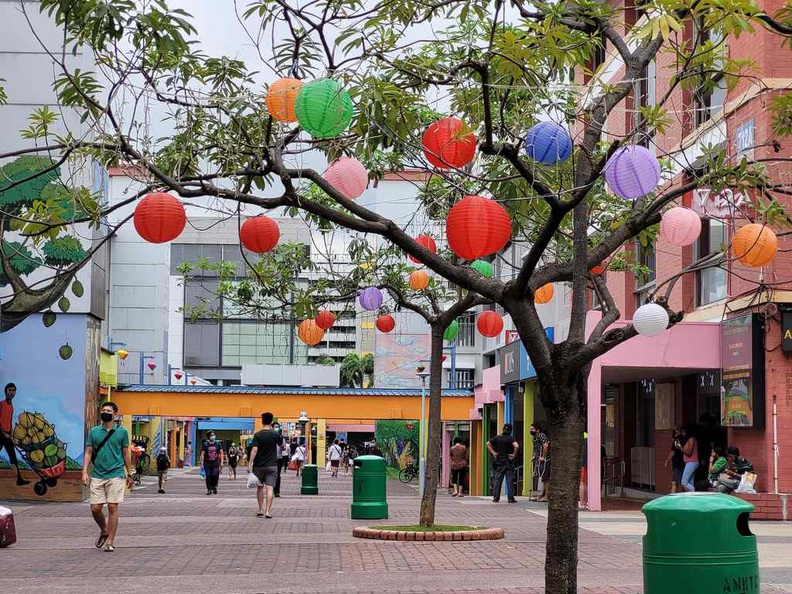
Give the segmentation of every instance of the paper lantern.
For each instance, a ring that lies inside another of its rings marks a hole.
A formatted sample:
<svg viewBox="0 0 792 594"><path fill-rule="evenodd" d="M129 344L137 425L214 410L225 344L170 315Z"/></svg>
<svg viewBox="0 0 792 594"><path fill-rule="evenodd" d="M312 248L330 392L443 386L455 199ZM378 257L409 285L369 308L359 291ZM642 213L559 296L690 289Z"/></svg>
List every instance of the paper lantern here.
<svg viewBox="0 0 792 594"><path fill-rule="evenodd" d="M409 278L409 282L410 286L413 290L419 291L425 289L428 285L429 279L429 275L425 271L419 270L411 273Z"/></svg>
<svg viewBox="0 0 792 594"><path fill-rule="evenodd" d="M157 192L146 195L136 206L133 217L135 230L145 241L157 244L171 241L180 235L186 224L186 216L184 207L178 199L166 193Z"/></svg>
<svg viewBox="0 0 792 594"><path fill-rule="evenodd" d="M321 342L324 336L324 330L317 325L315 320L311 319L306 319L301 322L298 327L298 337L306 344L310 346L314 346L320 342Z"/></svg>
<svg viewBox="0 0 792 594"><path fill-rule="evenodd" d="M324 178L335 188L348 199L355 199L362 195L366 189L368 182L368 172L360 161L354 158L346 157L341 157L332 163L324 173Z"/></svg>
<svg viewBox="0 0 792 594"><path fill-rule="evenodd" d="M534 304L544 304L548 303L553 299L554 293L554 285L551 283L547 283L535 291L534 296Z"/></svg>
<svg viewBox="0 0 792 594"><path fill-rule="evenodd" d="M589 272L593 275L597 276L600 275L604 274L606 267L605 265L601 263L591 268Z"/></svg>
<svg viewBox="0 0 792 594"><path fill-rule="evenodd" d="M116 350L116 354L122 361L126 360L129 354L127 350L121 349Z"/></svg>
<svg viewBox="0 0 792 594"><path fill-rule="evenodd" d="M303 81L292 78L281 78L273 83L268 89L265 101L268 113L276 120L284 122L295 122L297 119L295 112L295 104L296 98L300 89L303 85Z"/></svg>
<svg viewBox="0 0 792 594"><path fill-rule="evenodd" d="M194 385L197 383L197 380L195 379L191 379L190 382L193 386Z"/></svg>
<svg viewBox="0 0 792 594"><path fill-rule="evenodd" d="M444 340L449 341L453 341L457 337L459 330L459 325L458 320L453 320L449 325L444 332L444 337L443 335Z"/></svg>
<svg viewBox="0 0 792 594"><path fill-rule="evenodd" d="M335 321L335 315L331 311L325 310L320 310L317 315L314 319L318 327L324 330L327 330L333 326Z"/></svg>
<svg viewBox="0 0 792 594"><path fill-rule="evenodd" d="M437 254L437 246L435 240L431 237L427 235L421 235L415 238L415 240L418 244L424 247L433 254ZM408 258L415 263L422 263L419 259L413 256L408 254Z"/></svg>
<svg viewBox="0 0 792 594"><path fill-rule="evenodd" d="M260 216L246 219L240 229L239 235L242 245L250 251L259 254L269 252L277 245L280 235L278 224L271 218L264 216Z"/></svg>
<svg viewBox="0 0 792 594"><path fill-rule="evenodd" d="M361 292L359 296L359 303L364 310L371 311L377 310L381 307L383 300L382 292L377 287L368 287Z"/></svg>
<svg viewBox="0 0 792 594"><path fill-rule="evenodd" d="M392 331L395 327L396 322L392 315L388 314L384 314L377 317L375 324L378 330L383 333L388 333Z"/></svg>
<svg viewBox="0 0 792 594"><path fill-rule="evenodd" d="M479 333L486 337L495 337L499 335L503 329L504 325L503 319L499 314L494 311L483 311L478 317L476 324Z"/></svg>
<svg viewBox="0 0 792 594"><path fill-rule="evenodd" d="M632 320L634 328L640 335L649 337L658 335L668 328L669 320L669 316L666 309L655 303L646 303L638 308L635 312Z"/></svg>
<svg viewBox="0 0 792 594"><path fill-rule="evenodd" d="M610 188L615 194L624 199L636 199L652 192L659 185L661 172L658 160L649 150L644 147L636 145L629 145L617 149L608 160L604 169L605 178Z"/></svg>
<svg viewBox="0 0 792 594"><path fill-rule="evenodd" d="M768 263L775 257L778 247L778 239L776 235L769 227L755 222L742 227L735 233L732 243L732 254L744 264L753 267L761 267Z"/></svg>
<svg viewBox="0 0 792 594"><path fill-rule="evenodd" d="M476 136L472 133L463 134L464 123L456 117L446 117L438 120L429 126L424 132L422 138L422 144L425 157L433 166L441 169L462 168L473 160L476 148Z"/></svg>
<svg viewBox="0 0 792 594"><path fill-rule="evenodd" d="M183 376L184 375L180 372L176 372L174 373L174 377L177 381L180 380Z"/></svg>
<svg viewBox="0 0 792 594"><path fill-rule="evenodd" d="M565 161L571 156L573 147L572 139L564 127L554 122L545 121L537 124L529 130L525 142L525 149L528 156L533 160L541 163L550 165Z"/></svg>
<svg viewBox="0 0 792 594"><path fill-rule="evenodd" d="M447 219L446 230L449 246L456 255L467 260L471 260L489 255L497 252L507 244L511 237L511 221L508 213L504 207L496 202L480 196L466 196L451 208Z"/></svg>
<svg viewBox="0 0 792 594"><path fill-rule="evenodd" d="M155 370L157 366L155 362L151 361L152 362L148 362L147 365L151 371L153 371Z"/></svg>
<svg viewBox="0 0 792 594"><path fill-rule="evenodd" d="M484 260L476 260L471 263L471 268L479 272L482 276L489 277L493 277L493 270L492 265L488 262Z"/></svg>
<svg viewBox="0 0 792 594"><path fill-rule="evenodd" d="M660 226L660 236L669 243L681 246L688 246L695 242L699 236L701 231L701 220L698 214L690 209L681 207L674 207L663 214Z"/></svg>
<svg viewBox="0 0 792 594"><path fill-rule="evenodd" d="M326 78L305 83L298 92L294 107L297 120L302 128L314 138L332 138L337 136L349 126L353 116L353 105L349 94L341 88L338 82L330 78Z"/></svg>

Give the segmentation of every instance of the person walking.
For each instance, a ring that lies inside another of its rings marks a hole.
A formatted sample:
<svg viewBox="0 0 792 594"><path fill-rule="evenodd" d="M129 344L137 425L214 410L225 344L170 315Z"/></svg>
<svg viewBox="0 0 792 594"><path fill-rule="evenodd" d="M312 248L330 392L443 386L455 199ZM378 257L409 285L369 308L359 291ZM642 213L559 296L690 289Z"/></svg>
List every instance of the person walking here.
<svg viewBox="0 0 792 594"><path fill-rule="evenodd" d="M672 444L668 455L664 463L666 469L670 463L672 468L671 483L671 494L677 493L682 483L682 478L685 464L684 461L683 446L687 439L684 428L675 428L672 434Z"/></svg>
<svg viewBox="0 0 792 594"><path fill-rule="evenodd" d="M156 460L156 465L158 476L158 485L159 483L158 493L163 494L165 493L164 484L167 480L167 472L171 465L170 459L167 453L167 448L162 446Z"/></svg>
<svg viewBox="0 0 792 594"><path fill-rule="evenodd" d="M12 403L18 389L14 383L7 383L4 390L5 399L0 402L0 449L4 448L9 458L9 462L16 470L16 485L21 486L27 485L31 482L22 478L14 443L13 440L13 426L14 408Z"/></svg>
<svg viewBox="0 0 792 594"><path fill-rule="evenodd" d="M94 545L106 552L115 552L114 540L117 533L119 518L119 505L123 502L126 487L131 488L133 471L131 460L129 434L123 426L115 426L114 417L119 410L114 402L105 402L100 407L100 415L101 423L90 430L86 440L82 477L83 484L90 487L90 507L93 518L101 531ZM106 518L103 511L106 504L108 513Z"/></svg>
<svg viewBox="0 0 792 594"><path fill-rule="evenodd" d="M240 450L239 450L233 441L230 447L229 446L228 454L229 476L229 480L234 481L236 480L236 471L239 461Z"/></svg>
<svg viewBox="0 0 792 594"><path fill-rule="evenodd" d="M686 432L688 436L687 440L682 448L684 467L683 473L681 479L681 484L684 489L689 492L695 491L694 480L694 475L700 464L699 458L697 438L693 435L694 430L691 426Z"/></svg>
<svg viewBox="0 0 792 594"><path fill-rule="evenodd" d="M533 453L532 462L536 465L538 473L538 490L542 493L537 498L532 500L543 502L549 501L551 472L550 473L551 441L547 434L538 423L533 423L530 427L530 432L533 438Z"/></svg>
<svg viewBox="0 0 792 594"><path fill-rule="evenodd" d="M513 425L506 423L503 427L502 433L489 440L486 445L489 452L495 459L493 465L494 477L492 483L492 492L493 502L498 503L505 476L507 483L508 503L516 503L515 497L517 489L516 482L515 461L519 448L519 444L511 434Z"/></svg>
<svg viewBox="0 0 792 594"><path fill-rule="evenodd" d="M254 435L250 458L250 471L256 476L260 484L257 488L257 496L258 508L257 517L273 518L271 514L274 500L274 489L277 479L277 449L283 442L281 434L273 429L272 424L274 416L271 412L266 412L261 415L263 428Z"/></svg>
<svg viewBox="0 0 792 594"><path fill-rule="evenodd" d="M217 490L221 468L223 463L223 451L221 443L217 441L214 432L209 432L207 441L203 444L199 462L199 466L204 470L207 489L207 495L217 494Z"/></svg>
<svg viewBox="0 0 792 594"><path fill-rule="evenodd" d="M349 447L344 439L340 440L340 444L342 451L341 467L343 468L343 476L348 476L349 474L350 459L349 454Z"/></svg>
<svg viewBox="0 0 792 594"><path fill-rule="evenodd" d="M280 498L281 480L281 474L285 467L283 459L284 446L281 425L275 421L272 425L274 431L281 435L281 443L276 446L277 472L277 476L275 486L273 490L273 496Z"/></svg>
<svg viewBox="0 0 792 594"><path fill-rule="evenodd" d="M302 468L307 457L307 452L305 444L299 444L296 448L294 455L293 454L292 460L296 462L296 473L299 477Z"/></svg>
<svg viewBox="0 0 792 594"><path fill-rule="evenodd" d="M463 495L469 463L469 456L468 449L465 445L461 437L458 436L453 439L453 445L450 450L451 480L453 488L452 496L457 497L463 497Z"/></svg>
<svg viewBox="0 0 792 594"><path fill-rule="evenodd" d="M340 445L340 439L335 439L328 452L328 455L331 468L331 477L337 477L343 455L343 451Z"/></svg>

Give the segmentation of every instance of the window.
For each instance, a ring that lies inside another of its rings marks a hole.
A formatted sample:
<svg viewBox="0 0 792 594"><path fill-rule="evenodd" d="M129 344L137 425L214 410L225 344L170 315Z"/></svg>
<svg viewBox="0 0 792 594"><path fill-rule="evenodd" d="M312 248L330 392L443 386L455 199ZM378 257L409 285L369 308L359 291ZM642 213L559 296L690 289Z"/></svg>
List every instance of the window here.
<svg viewBox="0 0 792 594"><path fill-rule="evenodd" d="M703 270L696 271L695 275L696 285L696 306L703 306L726 298L726 270L719 267L711 267ZM726 227L722 221L711 219L703 219L701 235L694 245L694 259L698 261L709 255L722 251L721 246L726 243Z"/></svg>
<svg viewBox="0 0 792 594"><path fill-rule="evenodd" d="M307 346L296 339L293 333L293 328L290 324L267 323L223 322L222 327L222 366L236 367L249 363L278 363L289 364L292 350L294 354L293 364L307 363Z"/></svg>
<svg viewBox="0 0 792 594"><path fill-rule="evenodd" d="M697 128L710 120L722 110L725 103L727 92L726 81L723 72L723 63L722 58L716 58L713 63L706 66L707 71L698 74L696 85L693 91L692 101L694 126ZM695 34L695 42L698 52L714 52L716 57L724 54L724 37L722 31L706 28L703 18L696 21Z"/></svg>
<svg viewBox="0 0 792 594"><path fill-rule="evenodd" d="M653 60L642 72L640 79L634 83L634 102L633 125L635 132L637 144L648 148L651 140L654 134L654 130L648 127L640 110L645 107L650 107L656 105L656 65Z"/></svg>
<svg viewBox="0 0 792 594"><path fill-rule="evenodd" d="M184 327L184 364L188 367L213 367L218 365L220 356L219 324L205 321L195 323L187 321Z"/></svg>
<svg viewBox="0 0 792 594"><path fill-rule="evenodd" d="M474 369L455 369L455 383L453 384L454 388L459 388L463 389L468 388L473 388L475 383L474 376ZM452 384L450 375L452 370L448 369L449 388Z"/></svg>
<svg viewBox="0 0 792 594"><path fill-rule="evenodd" d="M475 337L476 333L475 326L475 312L467 311L462 314L458 319L459 325L459 331L457 339L457 346L464 347L475 347Z"/></svg>
<svg viewBox="0 0 792 594"><path fill-rule="evenodd" d="M593 55L592 71L596 71L599 67L605 63L607 59L607 39L602 32L599 37L598 42Z"/></svg>
<svg viewBox="0 0 792 594"><path fill-rule="evenodd" d="M654 291L656 278L656 262L655 247L652 245L646 246L642 246L640 242L636 242L635 249L635 255L636 263L642 268L641 272L636 273L635 280L636 307L639 307L647 302L651 293Z"/></svg>

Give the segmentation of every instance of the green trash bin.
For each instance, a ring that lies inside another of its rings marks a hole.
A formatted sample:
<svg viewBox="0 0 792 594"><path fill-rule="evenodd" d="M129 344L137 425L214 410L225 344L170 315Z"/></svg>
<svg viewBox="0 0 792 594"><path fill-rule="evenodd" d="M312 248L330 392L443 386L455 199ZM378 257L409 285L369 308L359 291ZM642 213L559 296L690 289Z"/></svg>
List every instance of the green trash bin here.
<svg viewBox="0 0 792 594"><path fill-rule="evenodd" d="M749 514L755 509L751 503L729 495L710 493L685 493L662 497L646 504L642 509L647 521L648 530L643 539L644 594L704 594L727 593L751 594L760 592L758 557L756 537L749 530Z"/></svg>
<svg viewBox="0 0 792 594"><path fill-rule="evenodd" d="M302 472L301 495L318 495L318 469L317 465L311 464L302 466Z"/></svg>
<svg viewBox="0 0 792 594"><path fill-rule="evenodd" d="M353 492L351 508L351 519L383 519L388 518L388 506L386 498L386 467L384 457L366 455L357 457L353 461Z"/></svg>

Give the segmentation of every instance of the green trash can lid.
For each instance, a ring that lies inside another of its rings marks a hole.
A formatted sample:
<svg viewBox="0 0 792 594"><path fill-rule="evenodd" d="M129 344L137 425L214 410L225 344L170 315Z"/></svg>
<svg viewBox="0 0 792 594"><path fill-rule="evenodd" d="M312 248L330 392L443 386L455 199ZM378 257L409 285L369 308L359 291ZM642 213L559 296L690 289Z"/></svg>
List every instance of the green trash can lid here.
<svg viewBox="0 0 792 594"><path fill-rule="evenodd" d="M696 513L701 514L731 512L738 514L755 511L754 505L739 498L730 495L715 493L697 492L667 495L654 500L644 505L641 511L646 515L658 513Z"/></svg>
<svg viewBox="0 0 792 594"><path fill-rule="evenodd" d="M364 462L383 461L384 463L384 458L379 456L371 455L363 455L356 457L355 460L359 460Z"/></svg>
<svg viewBox="0 0 792 594"><path fill-rule="evenodd" d="M303 466L304 470L306 468L315 468L318 466L315 464L304 464Z"/></svg>

